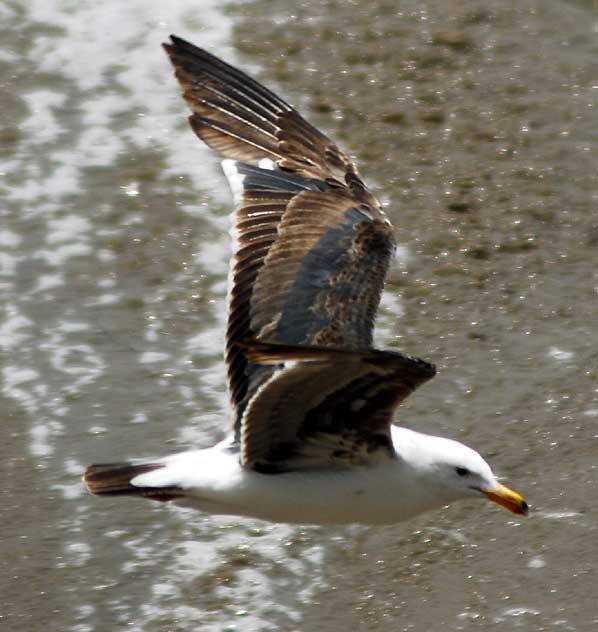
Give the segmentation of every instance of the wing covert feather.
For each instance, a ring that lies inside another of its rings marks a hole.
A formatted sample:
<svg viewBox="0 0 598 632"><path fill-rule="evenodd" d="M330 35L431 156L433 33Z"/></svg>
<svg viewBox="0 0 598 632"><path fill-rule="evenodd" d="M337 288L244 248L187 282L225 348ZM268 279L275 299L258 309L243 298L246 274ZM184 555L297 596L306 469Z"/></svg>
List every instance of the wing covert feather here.
<svg viewBox="0 0 598 632"><path fill-rule="evenodd" d="M255 341L244 344L250 361L265 367L275 366L275 373L258 388L248 404L243 417L241 441L243 466L265 472L276 472L308 468L348 467L370 464L373 460L394 458L389 426L396 408L412 391L435 375L435 368L426 362L399 353L373 350L357 351L333 348L272 344Z"/></svg>

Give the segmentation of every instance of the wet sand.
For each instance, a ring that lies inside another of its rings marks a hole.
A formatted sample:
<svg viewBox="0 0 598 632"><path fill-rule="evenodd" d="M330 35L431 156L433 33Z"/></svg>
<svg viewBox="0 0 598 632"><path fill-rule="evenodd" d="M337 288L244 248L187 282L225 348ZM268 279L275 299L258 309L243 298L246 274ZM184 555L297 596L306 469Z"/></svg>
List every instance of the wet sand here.
<svg viewBox="0 0 598 632"><path fill-rule="evenodd" d="M595 621L595 565L595 511L591 502L596 476L598 397L598 181L596 168L598 91L593 66L598 44L586 19L597 21L591 4L559 3L429 2L375 3L302 2L285 7L294 17L285 23L281 5L273 20L264 19L266 3L258 2L240 11L246 18L235 31L238 47L262 63L262 78L273 77L291 99L351 152L386 209L410 255L392 276L386 290L400 294L404 316L394 322L387 312L384 343L437 362L441 373L400 412L399 419L418 428L460 438L481 450L513 485L527 493L536 515L521 523L474 505L423 518L410 528L368 531L358 553L369 562L348 573L333 555L326 565L329 585L304 620L305 629L316 629L324 617L330 629L466 629L547 629L557 625L587 631ZM452 540L455 530L464 530L464 541Z"/></svg>

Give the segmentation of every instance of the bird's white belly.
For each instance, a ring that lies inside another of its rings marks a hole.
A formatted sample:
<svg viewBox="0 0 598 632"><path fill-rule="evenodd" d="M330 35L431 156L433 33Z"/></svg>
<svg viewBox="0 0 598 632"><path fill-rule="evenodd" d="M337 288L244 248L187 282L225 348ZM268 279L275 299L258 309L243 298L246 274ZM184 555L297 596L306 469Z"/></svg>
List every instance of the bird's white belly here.
<svg viewBox="0 0 598 632"><path fill-rule="evenodd" d="M214 449L197 452L191 467L178 468L188 473L178 484L185 487L188 495L175 501L177 505L195 508L213 513L253 517L276 522L321 524L352 523L384 524L405 520L430 507L425 498L412 496L410 486L396 477L394 469L385 465L352 470L302 471L279 474L262 474L241 468L235 455L225 454Z"/></svg>

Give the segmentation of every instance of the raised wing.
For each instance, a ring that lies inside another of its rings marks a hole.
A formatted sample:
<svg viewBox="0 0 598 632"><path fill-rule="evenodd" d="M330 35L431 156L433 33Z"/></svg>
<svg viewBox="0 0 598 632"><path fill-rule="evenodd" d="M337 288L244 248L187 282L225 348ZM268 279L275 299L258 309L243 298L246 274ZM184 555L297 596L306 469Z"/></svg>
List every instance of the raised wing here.
<svg viewBox="0 0 598 632"><path fill-rule="evenodd" d="M241 341L257 338L288 344L306 344L363 350L371 345L374 319L394 244L392 229L375 199L362 182L353 164L328 138L308 123L288 104L248 76L205 51L173 36L171 44L164 44L193 115L189 118L192 128L202 140L228 158L223 164L232 186L237 207L234 217L235 246L232 267L226 353L237 436L243 411L256 389L273 375L273 367L249 362Z"/></svg>
<svg viewBox="0 0 598 632"><path fill-rule="evenodd" d="M163 45L175 68L175 74L181 85L184 97L193 113L189 120L196 134L208 145L226 157L255 164L263 158L272 160L280 169L306 177L319 179L351 188L354 195L365 203L378 205L362 183L355 167L343 152L323 134L306 121L286 102L244 73L204 50L176 36L171 36L172 43Z"/></svg>
<svg viewBox="0 0 598 632"><path fill-rule="evenodd" d="M258 388L246 407L242 422L241 461L245 467L268 473L310 468L350 467L369 464L375 460L395 458L390 433L390 425L395 408L420 385L434 376L435 368L426 362L399 353L373 350L360 351L251 342L245 346L250 361L257 364L276 366L274 374Z"/></svg>

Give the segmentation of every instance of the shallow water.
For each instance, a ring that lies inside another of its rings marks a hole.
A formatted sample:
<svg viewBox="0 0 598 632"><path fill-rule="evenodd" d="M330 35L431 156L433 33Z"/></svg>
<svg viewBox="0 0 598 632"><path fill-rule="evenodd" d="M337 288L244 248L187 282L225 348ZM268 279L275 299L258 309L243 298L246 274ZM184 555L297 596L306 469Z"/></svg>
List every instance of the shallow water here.
<svg viewBox="0 0 598 632"><path fill-rule="evenodd" d="M2 476L0 614L7 629L33 631L342 630L594 630L598 621L597 523L598 386L598 185L596 176L598 9L593 1L532 3L420 2L384 3L279 3L247 3L222 13L218 2L179 2L174 9L158 2L50 3L38 1L0 6L2 49L0 227ZM230 198L216 160L187 129L185 108L160 45L172 31L258 73L352 153L394 222L402 250L388 285L377 333L379 345L395 346L436 362L441 372L401 410L401 421L419 429L455 437L479 449L536 508L528 521L481 503L464 503L394 528L299 528L211 516L141 502L90 498L79 481L86 463L161 453L216 442L226 430L226 396L222 358Z"/></svg>

